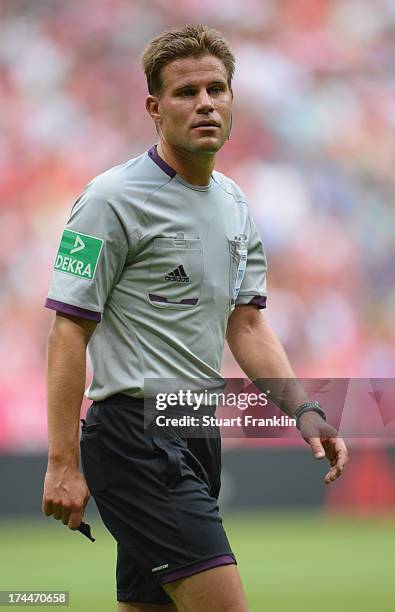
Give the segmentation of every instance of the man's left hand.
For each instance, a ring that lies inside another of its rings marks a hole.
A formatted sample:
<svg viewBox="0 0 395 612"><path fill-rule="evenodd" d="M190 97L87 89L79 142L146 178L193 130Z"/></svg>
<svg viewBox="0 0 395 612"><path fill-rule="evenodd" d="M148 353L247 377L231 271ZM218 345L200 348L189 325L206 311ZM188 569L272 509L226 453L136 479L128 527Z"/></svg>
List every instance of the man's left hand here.
<svg viewBox="0 0 395 612"><path fill-rule="evenodd" d="M324 479L325 484L329 484L341 476L348 461L348 451L343 439L338 436L336 429L327 423L320 415L312 411L303 413L299 420L299 429L301 434L304 439L311 447L314 457L319 460L326 456L330 463L331 467Z"/></svg>

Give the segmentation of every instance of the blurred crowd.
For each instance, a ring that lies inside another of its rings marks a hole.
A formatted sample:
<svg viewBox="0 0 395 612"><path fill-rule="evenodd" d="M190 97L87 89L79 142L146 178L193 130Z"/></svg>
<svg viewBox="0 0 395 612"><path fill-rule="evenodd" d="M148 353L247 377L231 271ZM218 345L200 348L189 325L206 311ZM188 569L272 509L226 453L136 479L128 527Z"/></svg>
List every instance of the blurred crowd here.
<svg viewBox="0 0 395 612"><path fill-rule="evenodd" d="M232 139L219 154L217 169L234 178L245 191L264 242L269 263L269 295L266 315L281 338L300 377L395 377L395 203L395 3L391 0L228 0L224 5L207 0L66 0L0 0L0 310L2 323L0 335L0 449L41 449L45 444L45 343L53 313L43 308L59 237L74 199L91 177L111 166L142 153L157 140L154 128L144 109L146 86L139 57L149 39L164 29L188 23L204 23L221 30L237 58ZM236 375L239 369L226 351L222 368L225 375Z"/></svg>

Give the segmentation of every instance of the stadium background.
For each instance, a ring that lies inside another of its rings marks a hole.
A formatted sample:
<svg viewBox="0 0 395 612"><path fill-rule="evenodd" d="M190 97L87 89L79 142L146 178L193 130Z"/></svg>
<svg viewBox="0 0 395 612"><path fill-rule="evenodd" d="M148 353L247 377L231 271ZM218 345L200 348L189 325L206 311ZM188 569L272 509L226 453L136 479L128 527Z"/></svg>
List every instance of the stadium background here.
<svg viewBox="0 0 395 612"><path fill-rule="evenodd" d="M53 314L43 308L59 236L75 196L92 176L147 149L155 140L155 132L142 104L147 90L138 57L148 40L165 28L192 22L209 24L224 33L237 58L233 137L219 154L217 168L234 178L246 192L266 247L270 268L267 316L283 342L299 377L395 377L394 269L395 249L395 73L395 4L390 0L227 0L226 5L206 0L86 0L82 3L75 0L0 0L0 316L0 453L1 477L0 535L1 547L0 588L70 588L73 610L112 610L114 549L110 538L96 526L98 541L92 546L52 521L40 519L39 511L46 442L45 391L45 343ZM322 480L323 466L314 465L302 443L267 440L227 441L224 459L224 511L254 612L275 606L278 611L328 609L390 610L395 594L392 580L395 488L394 452L389 440L349 440L353 459L342 481L325 490ZM236 377L239 372L229 353L224 353L223 374Z"/></svg>

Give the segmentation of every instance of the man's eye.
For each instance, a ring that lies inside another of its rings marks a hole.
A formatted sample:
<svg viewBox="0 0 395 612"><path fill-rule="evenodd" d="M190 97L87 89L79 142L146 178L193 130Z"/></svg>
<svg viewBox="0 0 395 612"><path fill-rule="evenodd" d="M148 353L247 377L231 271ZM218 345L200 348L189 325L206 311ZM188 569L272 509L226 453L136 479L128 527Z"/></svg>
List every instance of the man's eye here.
<svg viewBox="0 0 395 612"><path fill-rule="evenodd" d="M193 90L184 90L179 94L182 96L186 96L186 97L195 95Z"/></svg>

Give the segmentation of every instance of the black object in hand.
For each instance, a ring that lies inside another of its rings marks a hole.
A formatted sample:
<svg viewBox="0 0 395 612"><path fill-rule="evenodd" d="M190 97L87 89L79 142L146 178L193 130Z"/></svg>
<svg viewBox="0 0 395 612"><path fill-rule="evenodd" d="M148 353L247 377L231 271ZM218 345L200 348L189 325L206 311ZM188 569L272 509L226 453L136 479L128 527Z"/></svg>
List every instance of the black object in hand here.
<svg viewBox="0 0 395 612"><path fill-rule="evenodd" d="M94 539L91 534L91 529L89 524L82 522L81 522L79 528L78 526L78 531L79 531L90 540L93 542L95 541L95 537Z"/></svg>

